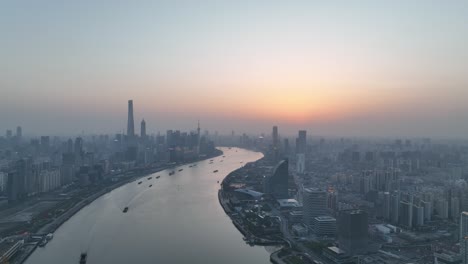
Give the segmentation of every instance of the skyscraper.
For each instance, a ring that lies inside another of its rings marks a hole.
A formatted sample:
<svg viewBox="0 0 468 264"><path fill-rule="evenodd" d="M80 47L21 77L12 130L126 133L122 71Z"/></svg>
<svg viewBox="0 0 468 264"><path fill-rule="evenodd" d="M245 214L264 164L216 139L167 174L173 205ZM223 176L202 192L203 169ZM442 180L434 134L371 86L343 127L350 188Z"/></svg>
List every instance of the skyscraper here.
<svg viewBox="0 0 468 264"><path fill-rule="evenodd" d="M72 153L73 151L73 141L70 137L70 139L68 139L67 144L67 151L68 153Z"/></svg>
<svg viewBox="0 0 468 264"><path fill-rule="evenodd" d="M46 153L49 151L50 143L50 137L48 136L41 136L40 142L42 151Z"/></svg>
<svg viewBox="0 0 468 264"><path fill-rule="evenodd" d="M83 140L81 137L77 137L75 140L74 146L75 160L75 161L77 165L81 165L81 163L83 159Z"/></svg>
<svg viewBox="0 0 468 264"><path fill-rule="evenodd" d="M296 140L296 153L301 154L306 154L307 147L306 136L307 133L306 130L300 130L298 133L298 137Z"/></svg>
<svg viewBox="0 0 468 264"><path fill-rule="evenodd" d="M277 199L284 199L288 198L288 177L289 179L288 166L289 166L288 159L286 159L279 162L276 166L273 174L269 176L264 179L264 189L265 193L270 194Z"/></svg>
<svg viewBox="0 0 468 264"><path fill-rule="evenodd" d="M368 223L367 212L360 210L344 210L340 211L338 219L338 234L339 248L345 251L349 255L361 254L366 252L368 240Z"/></svg>
<svg viewBox="0 0 468 264"><path fill-rule="evenodd" d="M10 170L9 174L8 172L7 189L8 203L12 204L18 201L18 196L20 185L19 180L20 182L20 177L21 177L16 170Z"/></svg>
<svg viewBox="0 0 468 264"><path fill-rule="evenodd" d="M31 160L21 159L14 163L10 170L8 174L8 203L14 203L27 197L26 187L26 182L30 176L31 164Z"/></svg>
<svg viewBox="0 0 468 264"><path fill-rule="evenodd" d="M128 103L128 115L127 132L127 136L133 138L135 134L134 133L134 125L133 108L133 100L129 100Z"/></svg>
<svg viewBox="0 0 468 264"><path fill-rule="evenodd" d="M167 130L166 133L166 142L167 148L171 148L174 144L175 143L174 140L174 135L173 130Z"/></svg>
<svg viewBox="0 0 468 264"><path fill-rule="evenodd" d="M141 121L141 125L140 134L141 138L144 139L146 138L146 123L144 119Z"/></svg>
<svg viewBox="0 0 468 264"><path fill-rule="evenodd" d="M22 128L21 126L17 126L16 131L16 136L18 140L22 138Z"/></svg>
<svg viewBox="0 0 468 264"><path fill-rule="evenodd" d="M196 147L197 157L200 153L200 142L201 138L200 131L201 130L200 126L200 122L198 120L197 127L197 140L196 145L197 143Z"/></svg>
<svg viewBox="0 0 468 264"><path fill-rule="evenodd" d="M411 228L413 223L413 206L411 202L404 201L400 201L400 210L399 217L400 217L399 221L400 225L402 225L406 227Z"/></svg>
<svg viewBox="0 0 468 264"><path fill-rule="evenodd" d="M278 131L278 127L277 126L273 126L272 133L272 147L271 149L273 161L275 162L279 161L280 157L280 151Z"/></svg>
<svg viewBox="0 0 468 264"><path fill-rule="evenodd" d="M305 154L301 153L300 153L295 156L297 156L296 161L296 172L300 174L301 174L305 172Z"/></svg>
<svg viewBox="0 0 468 264"><path fill-rule="evenodd" d="M317 217L326 215L327 199L327 194L325 191L314 188L304 188L303 195L303 212L304 224L305 224L313 229L314 219Z"/></svg>
<svg viewBox="0 0 468 264"><path fill-rule="evenodd" d="M279 146L278 128L277 126L273 126L272 133L273 147L277 149Z"/></svg>
<svg viewBox="0 0 468 264"><path fill-rule="evenodd" d="M382 215L386 220L390 220L391 204L391 196L389 192L384 192L383 195L383 202L382 211Z"/></svg>
<svg viewBox="0 0 468 264"><path fill-rule="evenodd" d="M463 264L468 264L468 216L468 212L462 212L460 218L459 228L460 234L459 233L460 248L460 252Z"/></svg>
<svg viewBox="0 0 468 264"><path fill-rule="evenodd" d="M397 191L391 195L390 208L390 214L391 222L395 224L397 224L399 223L400 215L400 193Z"/></svg>

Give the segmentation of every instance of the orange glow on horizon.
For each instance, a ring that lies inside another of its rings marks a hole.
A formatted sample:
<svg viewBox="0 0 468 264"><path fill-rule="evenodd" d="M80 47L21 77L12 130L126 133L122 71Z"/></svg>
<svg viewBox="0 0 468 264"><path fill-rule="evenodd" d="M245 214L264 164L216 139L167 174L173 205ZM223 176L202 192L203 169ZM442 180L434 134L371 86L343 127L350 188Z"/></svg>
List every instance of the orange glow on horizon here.
<svg viewBox="0 0 468 264"><path fill-rule="evenodd" d="M302 125L307 124L332 122L352 118L356 116L388 110L395 107L395 101L401 102L405 99L393 92L393 87L371 82L359 82L352 85L346 85L347 80L340 79L334 80L313 80L299 75L288 75L272 76L271 79L263 78L259 81L238 79L234 82L217 82L213 83L201 81L186 82L183 86L171 82L155 84L149 82L142 85L148 87L165 87L175 93L166 95L163 100L158 100L156 105L154 98L160 98L158 90L150 91L143 97L139 98L142 106L154 114L166 114L175 113L181 115L195 114L202 116L210 116L228 119L242 119L254 121L266 121ZM194 93L188 94L181 88L190 88Z"/></svg>

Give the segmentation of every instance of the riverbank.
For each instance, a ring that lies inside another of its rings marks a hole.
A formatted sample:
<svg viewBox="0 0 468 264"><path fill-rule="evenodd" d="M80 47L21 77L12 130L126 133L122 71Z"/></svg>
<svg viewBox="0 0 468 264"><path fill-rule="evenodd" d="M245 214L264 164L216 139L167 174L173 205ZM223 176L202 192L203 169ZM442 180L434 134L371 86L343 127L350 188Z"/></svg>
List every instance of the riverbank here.
<svg viewBox="0 0 468 264"><path fill-rule="evenodd" d="M182 163L174 165L168 165L149 171L142 172L124 179L109 186L105 187L96 193L90 195L77 203L68 210L52 221L48 223L39 229L39 234L45 234L54 232L62 225L78 212L98 198L109 192L136 180L143 177L168 169L174 168L178 166L183 166L192 163L214 158L223 155L222 151L218 149L213 155L209 155L197 160ZM23 251L20 256L15 257L14 263L24 263L37 247L37 245L35 246L25 247Z"/></svg>
<svg viewBox="0 0 468 264"><path fill-rule="evenodd" d="M235 227L244 235L244 240L250 245L258 245L262 246L269 245L279 245L284 244L284 240L278 237L280 228L269 225L272 221L268 220L270 213L262 210L266 208L262 205L269 203L268 208L271 204L269 201L255 202L255 198L239 197L240 193L235 191L237 187L231 187L231 183L235 186L243 185L243 175L249 175L250 179L258 178L257 186L262 180L263 171L257 175L253 172L258 164L262 162L262 159L249 163L242 167L228 174L223 180L221 184L221 188L218 192L218 199L220 204L224 211L230 218ZM258 207L253 207L253 204L257 204ZM258 191L253 193L261 194ZM257 216L254 212L260 213Z"/></svg>

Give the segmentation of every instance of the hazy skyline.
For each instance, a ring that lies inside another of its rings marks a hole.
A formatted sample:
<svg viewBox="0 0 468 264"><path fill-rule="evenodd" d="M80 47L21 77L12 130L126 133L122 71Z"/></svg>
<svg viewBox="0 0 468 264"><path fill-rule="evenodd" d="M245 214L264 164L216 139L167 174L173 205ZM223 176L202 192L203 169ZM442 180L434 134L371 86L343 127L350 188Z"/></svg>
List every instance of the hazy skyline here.
<svg viewBox="0 0 468 264"><path fill-rule="evenodd" d="M185 130L196 128L197 120L201 121L202 129L221 132L269 132L272 125L278 125L282 134L293 134L299 129L306 129L313 135L468 137L468 1L462 1L335 1L137 1L15 1L3 1L0 5L0 115L0 134L21 124L25 134L43 134L116 133L126 129L127 100L133 99L136 131L142 118L146 120L148 133L162 132L169 128Z"/></svg>

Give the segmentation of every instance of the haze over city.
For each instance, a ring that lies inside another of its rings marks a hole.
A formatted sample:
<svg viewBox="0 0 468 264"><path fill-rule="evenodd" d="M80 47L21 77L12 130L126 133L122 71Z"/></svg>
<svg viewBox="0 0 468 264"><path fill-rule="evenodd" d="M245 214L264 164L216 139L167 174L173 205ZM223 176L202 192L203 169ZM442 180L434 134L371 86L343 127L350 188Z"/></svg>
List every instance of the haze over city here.
<svg viewBox="0 0 468 264"><path fill-rule="evenodd" d="M447 137L465 138L468 133L468 71L468 25L466 18L468 3L464 1L366 1L337 3L322 1L149 1L101 1L5 1L0 4L0 88L0 132L21 125L27 135L76 135L80 133L115 133L125 131L126 101L133 98L135 105L135 121L146 119L149 133L164 132L166 128L193 129L200 119L203 128L222 133L238 132L257 133L268 131L272 124L280 125L283 135L293 135L300 129L308 129L312 135L334 136Z"/></svg>
<svg viewBox="0 0 468 264"><path fill-rule="evenodd" d="M0 1L0 263L19 264L129 264L212 264L468 264L468 1L399 0L389 1L169 0L82 0Z"/></svg>

